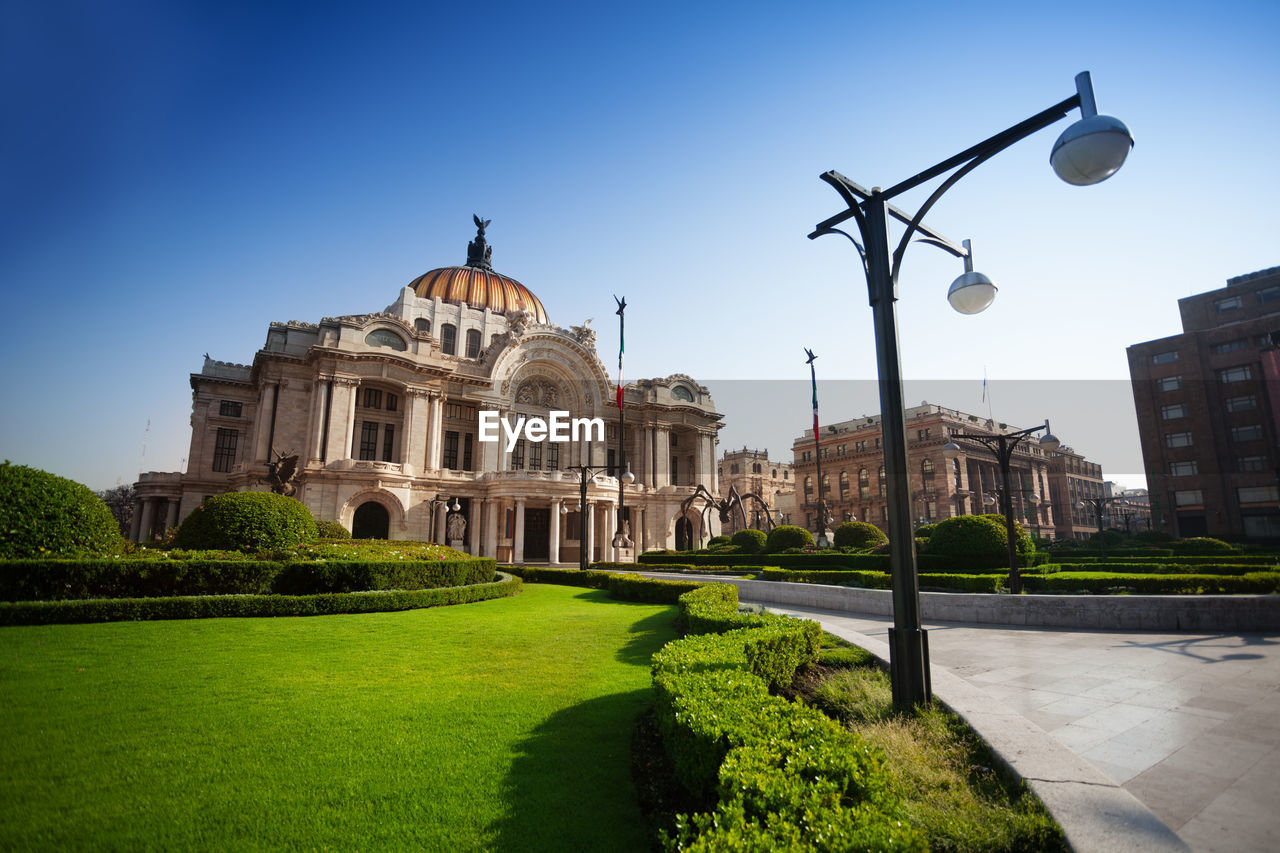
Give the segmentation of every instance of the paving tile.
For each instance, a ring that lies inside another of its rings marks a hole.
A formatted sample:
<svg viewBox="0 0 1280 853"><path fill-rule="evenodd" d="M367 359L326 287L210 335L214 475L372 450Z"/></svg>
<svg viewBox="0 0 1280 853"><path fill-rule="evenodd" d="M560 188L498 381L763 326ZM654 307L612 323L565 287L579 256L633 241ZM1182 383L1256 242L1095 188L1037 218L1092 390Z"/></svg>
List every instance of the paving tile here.
<svg viewBox="0 0 1280 853"><path fill-rule="evenodd" d="M1220 778L1187 770L1172 773L1160 763L1124 782L1124 787L1150 808L1176 833L1193 817L1199 813L1228 787L1228 781Z"/></svg>
<svg viewBox="0 0 1280 853"><path fill-rule="evenodd" d="M1076 722L1050 730L1050 734L1057 740L1077 754L1082 755L1084 751L1097 745L1114 736L1112 732L1082 725Z"/></svg>
<svg viewBox="0 0 1280 853"><path fill-rule="evenodd" d="M1128 773L1122 777L1108 773L1116 781L1122 783L1166 759L1168 755L1167 751L1157 747L1136 745L1119 741L1113 737L1083 751L1080 755L1092 763L1102 762L1110 766L1124 768Z"/></svg>
<svg viewBox="0 0 1280 853"><path fill-rule="evenodd" d="M1157 716L1162 712L1158 709L1121 703L1114 703L1077 719L1079 724L1107 731L1112 735L1126 731Z"/></svg>
<svg viewBox="0 0 1280 853"><path fill-rule="evenodd" d="M1223 735L1216 729L1197 738L1171 755L1165 762L1169 768L1175 772L1190 770L1230 780L1238 778L1251 768L1265 753L1259 749L1256 743Z"/></svg>
<svg viewBox="0 0 1280 853"><path fill-rule="evenodd" d="M1078 718L1084 717L1098 712L1110 707L1114 704L1100 699L1094 699L1077 696L1066 696L1056 701L1042 706L1039 710L1054 714L1066 715Z"/></svg>

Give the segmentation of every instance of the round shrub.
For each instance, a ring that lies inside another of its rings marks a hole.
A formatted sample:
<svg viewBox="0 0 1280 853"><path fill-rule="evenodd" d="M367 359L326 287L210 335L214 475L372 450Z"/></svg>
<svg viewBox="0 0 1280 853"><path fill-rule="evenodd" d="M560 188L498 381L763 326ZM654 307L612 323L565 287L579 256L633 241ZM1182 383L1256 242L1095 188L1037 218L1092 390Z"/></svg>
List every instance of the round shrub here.
<svg viewBox="0 0 1280 853"><path fill-rule="evenodd" d="M5 462L0 465L0 558L21 558L118 553L125 547L118 524L107 505L86 486L35 468Z"/></svg>
<svg viewBox="0 0 1280 853"><path fill-rule="evenodd" d="M721 535L711 537L708 541L707 546L708 549L718 546L731 544L731 540L729 536Z"/></svg>
<svg viewBox="0 0 1280 853"><path fill-rule="evenodd" d="M998 558L1007 554L1007 537L1004 517L999 515L962 515L939 521L929 538L929 550L931 554L954 557ZM1015 522L1018 553L1030 553L1033 547L1030 537L1020 525Z"/></svg>
<svg viewBox="0 0 1280 853"><path fill-rule="evenodd" d="M351 539L351 533L339 523L325 520L317 520L316 524L319 538L324 539Z"/></svg>
<svg viewBox="0 0 1280 853"><path fill-rule="evenodd" d="M1110 529L1107 529L1100 532L1093 533L1090 537L1090 543L1095 547L1114 548L1120 546L1125 540L1124 534L1119 531Z"/></svg>
<svg viewBox="0 0 1280 853"><path fill-rule="evenodd" d="M318 539L316 523L309 509L296 499L268 492L231 492L209 498L183 521L174 540L174 547L186 549L221 549L247 551L270 549L285 549Z"/></svg>
<svg viewBox="0 0 1280 853"><path fill-rule="evenodd" d="M927 539L931 536L933 531L937 527L936 523L928 523L920 525L916 530L914 535L918 538L923 538Z"/></svg>
<svg viewBox="0 0 1280 853"><path fill-rule="evenodd" d="M808 547L814 544L814 537L807 529L794 525L781 525L773 528L767 536L765 550L770 553L776 553L787 549Z"/></svg>
<svg viewBox="0 0 1280 853"><path fill-rule="evenodd" d="M1172 542L1175 538L1170 534L1161 530L1144 530L1133 534L1132 538L1134 542L1149 545L1158 545Z"/></svg>
<svg viewBox="0 0 1280 853"><path fill-rule="evenodd" d="M735 533L730 542L738 548L741 554L753 554L758 553L766 547L767 541L767 536L765 532L755 529L745 529Z"/></svg>
<svg viewBox="0 0 1280 853"><path fill-rule="evenodd" d="M855 521L849 521L839 525L834 532L833 543L835 547L866 549L888 541L887 536L876 526L867 522Z"/></svg>
<svg viewBox="0 0 1280 853"><path fill-rule="evenodd" d="M1172 543L1172 548L1175 554L1182 555L1209 554L1235 552L1237 549L1225 541L1209 537L1194 537Z"/></svg>

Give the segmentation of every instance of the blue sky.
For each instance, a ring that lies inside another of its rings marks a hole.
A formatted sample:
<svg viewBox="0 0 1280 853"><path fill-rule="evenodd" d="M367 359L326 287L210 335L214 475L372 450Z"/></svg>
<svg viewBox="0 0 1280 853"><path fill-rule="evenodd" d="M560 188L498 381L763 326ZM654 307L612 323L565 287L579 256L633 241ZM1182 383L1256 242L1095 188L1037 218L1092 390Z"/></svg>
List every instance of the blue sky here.
<svg viewBox="0 0 1280 853"><path fill-rule="evenodd" d="M865 290L847 242L804 236L842 204L817 175L833 167L866 186L892 184L1070 95L1076 71L1092 71L1100 109L1128 123L1138 143L1123 171L1095 188L1068 187L1051 174L1047 153L1065 121L1004 152L959 183L927 219L948 237L973 239L977 263L1002 289L992 309L972 318L953 313L943 295L959 264L928 247L914 247L904 264L899 311L904 370L910 381L948 380L945 405L985 413L980 380L1126 380L1125 345L1178 332L1176 298L1223 285L1226 278L1277 264L1277 169L1280 9L1273 3L1076 3L1069 7L1022 3L713 3L453 5L127 2L6 3L0 34L0 78L7 122L0 144L0 284L9 327L0 339L1 456L105 488L149 470L179 470L189 447L189 376L204 354L247 364L272 322L381 310L417 274L463 261L473 212L490 218L495 267L528 285L564 327L594 316L606 365L618 346L611 294L628 297L628 376L687 373L703 381L807 379L803 346L817 351L823 381L873 379L876 367ZM1019 424L1052 418L1055 433L1115 474L1140 474L1131 413L1085 402L1046 412L1044 400L1013 393L994 399L996 418ZM798 381L760 407L727 408L721 446L766 446L780 459L808 422L808 391ZM824 422L863 415L833 407Z"/></svg>

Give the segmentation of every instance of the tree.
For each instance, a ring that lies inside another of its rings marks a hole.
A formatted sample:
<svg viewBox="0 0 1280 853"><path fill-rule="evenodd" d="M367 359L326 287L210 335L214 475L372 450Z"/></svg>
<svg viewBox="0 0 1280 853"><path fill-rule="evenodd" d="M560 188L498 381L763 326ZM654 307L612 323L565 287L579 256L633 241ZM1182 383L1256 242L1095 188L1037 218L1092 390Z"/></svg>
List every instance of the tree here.
<svg viewBox="0 0 1280 853"><path fill-rule="evenodd" d="M128 537L132 521L135 501L135 491L132 485L119 485L113 488L97 492L116 520L123 536Z"/></svg>

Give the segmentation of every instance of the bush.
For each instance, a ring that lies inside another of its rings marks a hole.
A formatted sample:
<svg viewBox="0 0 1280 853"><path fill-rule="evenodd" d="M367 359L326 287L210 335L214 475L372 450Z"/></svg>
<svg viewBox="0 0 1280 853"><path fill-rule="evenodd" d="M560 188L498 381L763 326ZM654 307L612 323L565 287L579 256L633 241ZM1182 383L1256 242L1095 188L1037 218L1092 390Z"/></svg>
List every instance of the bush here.
<svg viewBox="0 0 1280 853"><path fill-rule="evenodd" d="M770 553L779 552L789 549L806 547L815 545L813 535L806 529L793 525L781 525L773 528L767 536L765 551Z"/></svg>
<svg viewBox="0 0 1280 853"><path fill-rule="evenodd" d="M5 460L0 466L0 558L21 558L119 553L125 546L116 519L101 498L79 483L30 467L12 464Z"/></svg>
<svg viewBox="0 0 1280 853"><path fill-rule="evenodd" d="M224 549L250 551L288 548L318 539L316 523L309 509L293 498L268 492L231 492L209 498L183 521L174 540L174 547L193 549Z"/></svg>
<svg viewBox="0 0 1280 853"><path fill-rule="evenodd" d="M1183 555L1208 554L1236 552L1238 549L1226 542L1218 539L1207 537L1195 537L1171 543L1174 554Z"/></svg>
<svg viewBox="0 0 1280 853"><path fill-rule="evenodd" d="M861 549L867 549L883 543L888 542L888 538L879 528L872 524L860 521L849 521L839 525L834 532L833 543L835 547L845 547Z"/></svg>
<svg viewBox="0 0 1280 853"><path fill-rule="evenodd" d="M1170 534L1161 530L1144 530L1133 534L1132 539L1136 543L1155 545L1162 545L1174 541L1174 537Z"/></svg>
<svg viewBox="0 0 1280 853"><path fill-rule="evenodd" d="M915 535L918 540L920 538L929 539L938 525L935 523L927 523L921 525L915 530Z"/></svg>
<svg viewBox="0 0 1280 853"><path fill-rule="evenodd" d="M351 539L351 533L339 523L325 520L317 520L316 523L318 535L320 539L329 539L346 540Z"/></svg>
<svg viewBox="0 0 1280 853"><path fill-rule="evenodd" d="M1008 558L1006 523L1002 515L962 515L939 521L929 539L929 554L945 557ZM1031 553L1033 549L1030 537L1016 521L1017 551L1021 554Z"/></svg>
<svg viewBox="0 0 1280 853"><path fill-rule="evenodd" d="M731 540L729 536L722 535L718 535L710 538L707 543L707 549L711 549L717 547L731 544Z"/></svg>
<svg viewBox="0 0 1280 853"><path fill-rule="evenodd" d="M1120 546L1125 540L1124 534L1116 530L1107 529L1102 531L1093 533L1090 537L1089 541L1093 547L1110 548L1114 548Z"/></svg>
<svg viewBox="0 0 1280 853"><path fill-rule="evenodd" d="M765 549L767 542L767 536L763 531L755 529L744 529L734 534L731 540L732 544L738 548L740 553L747 554L755 554Z"/></svg>

